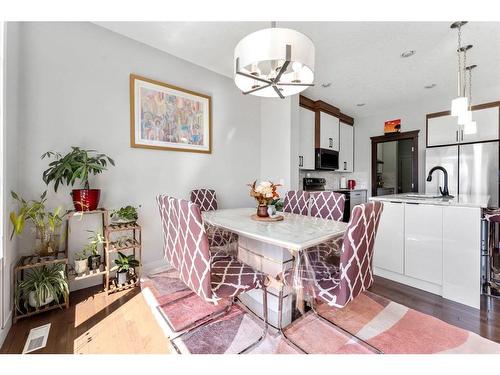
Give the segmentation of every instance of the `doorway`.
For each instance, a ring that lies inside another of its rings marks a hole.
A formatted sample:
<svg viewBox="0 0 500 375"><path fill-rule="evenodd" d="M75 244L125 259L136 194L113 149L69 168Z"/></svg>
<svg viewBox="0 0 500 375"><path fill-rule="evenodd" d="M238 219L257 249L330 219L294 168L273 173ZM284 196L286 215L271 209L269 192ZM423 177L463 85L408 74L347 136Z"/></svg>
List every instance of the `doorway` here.
<svg viewBox="0 0 500 375"><path fill-rule="evenodd" d="M372 196L398 194L418 191L418 135L419 131L411 131L413 132L393 133L387 134L371 138L372 144Z"/></svg>

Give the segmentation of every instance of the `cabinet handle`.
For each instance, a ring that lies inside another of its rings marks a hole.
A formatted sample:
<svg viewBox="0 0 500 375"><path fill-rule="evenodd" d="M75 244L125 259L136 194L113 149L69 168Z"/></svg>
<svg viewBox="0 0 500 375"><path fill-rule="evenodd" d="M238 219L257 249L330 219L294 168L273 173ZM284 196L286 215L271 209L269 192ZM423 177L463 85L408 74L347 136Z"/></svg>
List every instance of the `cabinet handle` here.
<svg viewBox="0 0 500 375"><path fill-rule="evenodd" d="M465 140L464 139L464 131L462 128L461 133L461 141Z"/></svg>
<svg viewBox="0 0 500 375"><path fill-rule="evenodd" d="M333 148L333 139L331 138L329 138L329 147L332 148Z"/></svg>
<svg viewBox="0 0 500 375"><path fill-rule="evenodd" d="M299 167L303 167L303 156L299 156Z"/></svg>
<svg viewBox="0 0 500 375"><path fill-rule="evenodd" d="M344 162L344 170L347 170L347 162Z"/></svg>
<svg viewBox="0 0 500 375"><path fill-rule="evenodd" d="M459 141L458 130L456 130L456 142L458 142Z"/></svg>

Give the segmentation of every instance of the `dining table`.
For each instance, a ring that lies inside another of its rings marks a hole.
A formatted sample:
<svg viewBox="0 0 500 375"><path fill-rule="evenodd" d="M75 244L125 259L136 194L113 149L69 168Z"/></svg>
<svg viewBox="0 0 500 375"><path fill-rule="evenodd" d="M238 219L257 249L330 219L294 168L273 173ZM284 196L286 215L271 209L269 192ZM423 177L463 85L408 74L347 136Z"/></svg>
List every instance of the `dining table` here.
<svg viewBox="0 0 500 375"><path fill-rule="evenodd" d="M207 211L202 213L203 220L206 224L232 232L238 235L237 257L240 261L249 265L268 276L270 283L266 289L268 304L268 321L271 326L278 328L279 305L282 307L282 328L292 323L294 304L295 292L291 286L283 286L277 277L281 273L294 266L295 262L301 258L302 252L311 247L328 241L343 235L347 227L347 223L304 215L284 212L277 213L283 216L283 220L277 221L263 221L255 219L256 208L232 208ZM239 301L261 318L263 317L262 290L256 289L239 295ZM283 293L279 292L283 287Z"/></svg>

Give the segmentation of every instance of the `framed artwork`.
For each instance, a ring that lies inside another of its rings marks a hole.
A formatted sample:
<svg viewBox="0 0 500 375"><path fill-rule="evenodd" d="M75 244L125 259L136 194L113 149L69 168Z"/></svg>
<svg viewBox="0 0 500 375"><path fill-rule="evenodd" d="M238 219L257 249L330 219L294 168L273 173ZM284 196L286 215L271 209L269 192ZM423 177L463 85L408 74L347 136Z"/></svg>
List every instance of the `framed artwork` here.
<svg viewBox="0 0 500 375"><path fill-rule="evenodd" d="M384 132L385 134L389 133L393 133L400 132L401 128L401 119L397 119L393 120L387 121L384 123Z"/></svg>
<svg viewBox="0 0 500 375"><path fill-rule="evenodd" d="M211 153L211 97L178 87L132 74L130 76L131 147L166 150L207 153Z"/></svg>

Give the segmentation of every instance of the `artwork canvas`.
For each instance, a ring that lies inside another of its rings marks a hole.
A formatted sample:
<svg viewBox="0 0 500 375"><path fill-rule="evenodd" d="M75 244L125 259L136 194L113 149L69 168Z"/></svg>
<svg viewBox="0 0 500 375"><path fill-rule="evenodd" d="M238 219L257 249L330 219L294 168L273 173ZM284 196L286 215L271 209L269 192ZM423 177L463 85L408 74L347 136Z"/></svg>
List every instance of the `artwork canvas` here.
<svg viewBox="0 0 500 375"><path fill-rule="evenodd" d="M211 97L178 87L131 74L130 79L131 113L131 147L207 153L211 153Z"/></svg>
<svg viewBox="0 0 500 375"><path fill-rule="evenodd" d="M394 120L386 121L384 124L384 132L385 134L390 133L400 132L401 128L401 119L396 119Z"/></svg>

